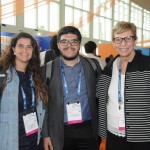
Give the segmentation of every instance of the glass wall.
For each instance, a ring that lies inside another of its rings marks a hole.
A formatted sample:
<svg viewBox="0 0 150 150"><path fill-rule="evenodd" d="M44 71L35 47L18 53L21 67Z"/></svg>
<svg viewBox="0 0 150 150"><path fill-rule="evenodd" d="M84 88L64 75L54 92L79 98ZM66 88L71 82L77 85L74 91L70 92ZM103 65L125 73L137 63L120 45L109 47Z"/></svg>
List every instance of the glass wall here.
<svg viewBox="0 0 150 150"><path fill-rule="evenodd" d="M142 33L143 37L143 46L146 47L150 47L150 12L145 10L144 9L143 22L143 35Z"/></svg>
<svg viewBox="0 0 150 150"><path fill-rule="evenodd" d="M1 0L1 23L3 24L10 25L19 28L23 25L22 29L32 29L32 30L36 29L39 31L49 34L53 32L57 32L60 27L67 25L72 25L78 27L82 34L83 38L85 41L89 40L93 40L102 43L111 43L111 34L112 28L117 22L122 20L127 21L134 22L137 26L138 42L137 46L150 47L150 12L131 2L131 0L72 0ZM20 20L24 23L18 24L20 23L16 20Z"/></svg>
<svg viewBox="0 0 150 150"><path fill-rule="evenodd" d="M143 17L142 14L143 16L143 9L137 5L133 3L131 3L131 7L132 5L131 9L131 13L130 22L132 22L136 24L137 28L137 33L138 41L137 46L142 46L142 31L143 23L142 25L143 19L142 21Z"/></svg>
<svg viewBox="0 0 150 150"><path fill-rule="evenodd" d="M102 41L111 41L111 37L112 21L112 12L113 2L112 4L110 0L94 0L93 11L94 9L93 25L93 38L98 39Z"/></svg>
<svg viewBox="0 0 150 150"><path fill-rule="evenodd" d="M37 13L37 9L35 4L35 0L25 0L24 3L24 27L29 28L31 28L36 29L37 27L36 23Z"/></svg>
<svg viewBox="0 0 150 150"><path fill-rule="evenodd" d="M90 12L90 0L65 0L65 25L72 25L78 27L84 37L89 37L89 26L90 20L89 16Z"/></svg>
<svg viewBox="0 0 150 150"><path fill-rule="evenodd" d="M59 3L57 1L49 2L42 0L27 0L25 1L24 2L25 7L24 20L24 26L28 28L39 29L37 30L51 31L53 32L59 29Z"/></svg>
<svg viewBox="0 0 150 150"><path fill-rule="evenodd" d="M14 0L1 0L1 4L0 2L1 6L1 13L0 11L1 17L1 21L3 24L16 25L16 21L15 10L15 5Z"/></svg>

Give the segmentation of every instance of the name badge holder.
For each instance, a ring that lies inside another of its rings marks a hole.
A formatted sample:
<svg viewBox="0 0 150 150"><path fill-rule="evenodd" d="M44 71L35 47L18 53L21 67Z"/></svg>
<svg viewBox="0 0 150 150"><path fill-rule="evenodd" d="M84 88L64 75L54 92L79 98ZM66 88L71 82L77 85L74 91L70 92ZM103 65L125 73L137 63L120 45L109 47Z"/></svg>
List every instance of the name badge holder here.
<svg viewBox="0 0 150 150"><path fill-rule="evenodd" d="M69 103L69 101L66 105L67 113L68 120L68 124L71 124L82 123L82 116L81 107L81 103L78 101L74 103ZM64 84L65 94L66 97L69 97L69 92L65 76L65 74L63 66L62 65L61 71L62 69L62 75ZM78 77L78 83L77 94L78 98L80 96L81 84L81 70Z"/></svg>

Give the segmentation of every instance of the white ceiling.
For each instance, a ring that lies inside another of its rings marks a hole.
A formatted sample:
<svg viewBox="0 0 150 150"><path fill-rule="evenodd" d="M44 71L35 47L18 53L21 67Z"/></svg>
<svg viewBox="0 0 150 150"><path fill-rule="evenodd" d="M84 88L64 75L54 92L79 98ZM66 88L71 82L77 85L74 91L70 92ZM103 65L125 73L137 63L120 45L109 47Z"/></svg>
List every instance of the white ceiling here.
<svg viewBox="0 0 150 150"><path fill-rule="evenodd" d="M131 1L145 9L149 11L150 11L150 0L131 0Z"/></svg>

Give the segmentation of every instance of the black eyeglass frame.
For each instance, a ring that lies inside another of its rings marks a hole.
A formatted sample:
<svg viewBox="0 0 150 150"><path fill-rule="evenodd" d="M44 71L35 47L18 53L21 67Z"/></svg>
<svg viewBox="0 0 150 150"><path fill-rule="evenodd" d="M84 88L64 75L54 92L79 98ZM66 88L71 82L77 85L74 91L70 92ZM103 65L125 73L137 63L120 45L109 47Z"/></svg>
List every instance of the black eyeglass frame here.
<svg viewBox="0 0 150 150"><path fill-rule="evenodd" d="M67 46L70 42L71 46L76 46L81 43L80 42L78 39L67 40L63 39L59 41L60 45L65 46ZM76 43L72 44L74 43L72 42L78 42ZM66 42L67 43L62 43L62 42Z"/></svg>
<svg viewBox="0 0 150 150"><path fill-rule="evenodd" d="M133 40L136 40L136 37L134 36L128 36L123 38L119 37L113 38L113 42L117 44L121 44L123 41L123 39L126 43L130 43L134 41ZM128 37L132 37L132 39L130 42L126 40L128 39L126 38L130 38ZM114 41L117 39L121 39L121 41L119 42Z"/></svg>

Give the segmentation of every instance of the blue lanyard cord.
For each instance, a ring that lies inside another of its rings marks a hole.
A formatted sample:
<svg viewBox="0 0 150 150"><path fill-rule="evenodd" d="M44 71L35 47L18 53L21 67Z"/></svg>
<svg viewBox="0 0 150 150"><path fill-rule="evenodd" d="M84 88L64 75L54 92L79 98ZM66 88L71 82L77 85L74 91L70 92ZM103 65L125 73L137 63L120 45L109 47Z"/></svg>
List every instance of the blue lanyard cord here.
<svg viewBox="0 0 150 150"><path fill-rule="evenodd" d="M81 86L81 70L78 77L78 83L77 96L80 96Z"/></svg>
<svg viewBox="0 0 150 150"><path fill-rule="evenodd" d="M35 100L35 96L33 83L31 77L31 75L29 79L30 85L32 96L32 106L34 112ZM27 107L26 96L22 86L21 85L20 83L21 90L23 97L24 104L23 102L24 106L24 110L26 111ZM15 70L17 74L18 75L16 68L15 69ZM18 77L19 77L20 76L18 76Z"/></svg>
<svg viewBox="0 0 150 150"><path fill-rule="evenodd" d="M64 68L62 67L61 66L63 80L64 84L65 94L66 97L69 97L69 93L67 84L65 76Z"/></svg>
<svg viewBox="0 0 150 150"><path fill-rule="evenodd" d="M121 93L121 75L122 65L122 61L119 62L118 73L118 79L119 77L118 84L118 100L119 106L122 102Z"/></svg>
<svg viewBox="0 0 150 150"><path fill-rule="evenodd" d="M30 80L30 85L32 96L32 107L34 110L35 102L35 97L33 84L30 76L29 82ZM26 96L24 91L21 85L21 91L23 96L24 104L24 110L28 109L27 108L27 107L26 104L27 106L26 100Z"/></svg>
<svg viewBox="0 0 150 150"><path fill-rule="evenodd" d="M23 94L24 106L24 110L28 109L26 107L26 97L23 89L21 85L22 96Z"/></svg>
<svg viewBox="0 0 150 150"><path fill-rule="evenodd" d="M69 92L66 80L65 73L63 66L61 68L63 79L65 92L65 96L68 97L69 97ZM77 96L80 96L81 86L81 70L78 76L78 83Z"/></svg>
<svg viewBox="0 0 150 150"><path fill-rule="evenodd" d="M35 105L35 96L33 83L31 79L31 76L30 78L30 84L32 95L32 105L33 109Z"/></svg>

